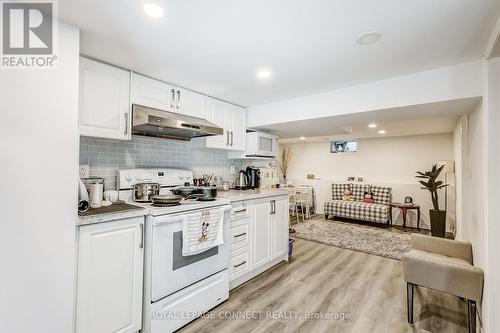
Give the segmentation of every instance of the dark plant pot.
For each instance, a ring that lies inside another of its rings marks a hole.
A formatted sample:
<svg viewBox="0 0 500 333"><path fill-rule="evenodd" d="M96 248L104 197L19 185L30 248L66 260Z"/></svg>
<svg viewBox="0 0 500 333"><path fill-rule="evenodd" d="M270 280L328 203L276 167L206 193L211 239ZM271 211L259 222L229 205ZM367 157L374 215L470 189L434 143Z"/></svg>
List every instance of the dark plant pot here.
<svg viewBox="0 0 500 333"><path fill-rule="evenodd" d="M431 228L431 232L432 236L436 237L445 238L446 222L446 211L442 210L429 210L430 216Z"/></svg>

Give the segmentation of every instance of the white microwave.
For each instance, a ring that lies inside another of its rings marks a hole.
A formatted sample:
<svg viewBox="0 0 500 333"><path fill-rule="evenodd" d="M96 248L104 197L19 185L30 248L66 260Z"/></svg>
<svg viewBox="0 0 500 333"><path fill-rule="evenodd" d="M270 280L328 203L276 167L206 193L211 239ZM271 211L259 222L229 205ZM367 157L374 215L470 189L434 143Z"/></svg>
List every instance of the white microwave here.
<svg viewBox="0 0 500 333"><path fill-rule="evenodd" d="M247 143L246 156L259 157L273 157L277 156L278 152L278 137L270 134L259 132L250 132L246 134Z"/></svg>

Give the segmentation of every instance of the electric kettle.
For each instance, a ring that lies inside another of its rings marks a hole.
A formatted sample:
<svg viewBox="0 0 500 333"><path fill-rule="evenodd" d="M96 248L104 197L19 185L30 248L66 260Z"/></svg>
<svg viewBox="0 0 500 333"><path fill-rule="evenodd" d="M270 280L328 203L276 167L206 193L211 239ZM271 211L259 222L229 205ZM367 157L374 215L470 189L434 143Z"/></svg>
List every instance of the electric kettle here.
<svg viewBox="0 0 500 333"><path fill-rule="evenodd" d="M238 190L243 190L247 189L248 181L248 177L247 173L243 170L240 170L235 180L235 189Z"/></svg>

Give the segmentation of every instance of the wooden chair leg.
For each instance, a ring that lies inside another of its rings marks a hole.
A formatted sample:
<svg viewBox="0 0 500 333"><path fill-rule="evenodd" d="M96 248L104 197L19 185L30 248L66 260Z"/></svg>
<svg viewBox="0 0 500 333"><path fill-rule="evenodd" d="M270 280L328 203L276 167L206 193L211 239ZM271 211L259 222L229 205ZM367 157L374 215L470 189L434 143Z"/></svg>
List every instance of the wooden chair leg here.
<svg viewBox="0 0 500 333"><path fill-rule="evenodd" d="M413 308L414 288L414 284L407 282L407 318L408 322L412 324L414 323L413 314Z"/></svg>
<svg viewBox="0 0 500 333"><path fill-rule="evenodd" d="M468 323L469 333L476 333L476 302L471 300L467 300L468 306Z"/></svg>

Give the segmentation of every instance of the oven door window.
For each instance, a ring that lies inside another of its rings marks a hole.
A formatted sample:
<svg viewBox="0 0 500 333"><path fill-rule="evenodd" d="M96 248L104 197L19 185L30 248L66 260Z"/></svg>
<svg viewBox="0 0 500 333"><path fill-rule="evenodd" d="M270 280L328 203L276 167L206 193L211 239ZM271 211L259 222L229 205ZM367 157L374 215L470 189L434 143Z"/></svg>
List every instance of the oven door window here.
<svg viewBox="0 0 500 333"><path fill-rule="evenodd" d="M173 255L172 270L174 271L197 262L218 254L219 252L219 247L217 246L195 255L189 256L182 256L182 246L183 244L182 231L178 231L173 233Z"/></svg>

